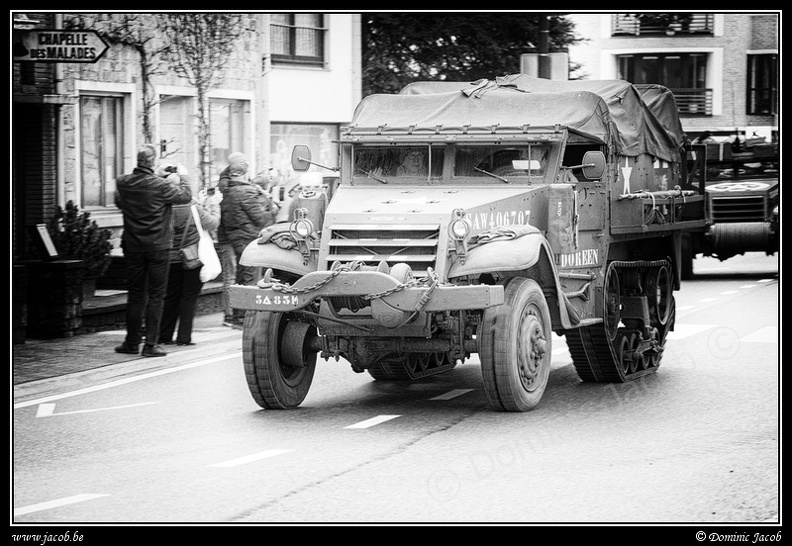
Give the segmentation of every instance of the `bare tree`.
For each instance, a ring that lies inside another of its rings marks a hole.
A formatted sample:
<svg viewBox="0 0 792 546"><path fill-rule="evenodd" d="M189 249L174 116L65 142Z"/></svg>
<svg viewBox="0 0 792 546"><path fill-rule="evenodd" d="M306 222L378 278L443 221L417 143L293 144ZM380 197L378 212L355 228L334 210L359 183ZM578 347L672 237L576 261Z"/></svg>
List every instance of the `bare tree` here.
<svg viewBox="0 0 792 546"><path fill-rule="evenodd" d="M152 83L152 77L163 73L161 56L163 49L162 42L156 34L158 15L137 13L82 13L65 18L64 28L90 29L94 31L110 45L122 45L133 49L139 54L143 105L142 112L142 128L144 139L148 142L152 142L154 137L154 125L152 121L152 113L156 100Z"/></svg>
<svg viewBox="0 0 792 546"><path fill-rule="evenodd" d="M167 46L163 53L163 57L177 74L185 79L196 89L198 104L198 130L199 160L201 187L206 187L209 178L211 139L210 114L208 100L208 92L222 83L224 76L224 69L240 38L247 30L244 24L245 16L240 14L171 12L162 14L159 19L159 27L166 39Z"/></svg>

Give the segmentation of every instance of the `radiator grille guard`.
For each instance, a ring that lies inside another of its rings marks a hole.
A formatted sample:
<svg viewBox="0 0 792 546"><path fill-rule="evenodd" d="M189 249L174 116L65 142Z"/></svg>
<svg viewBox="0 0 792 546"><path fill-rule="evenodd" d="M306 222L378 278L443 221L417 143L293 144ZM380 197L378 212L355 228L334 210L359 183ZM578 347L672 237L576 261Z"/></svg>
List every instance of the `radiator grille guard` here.
<svg viewBox="0 0 792 546"><path fill-rule="evenodd" d="M711 216L714 222L759 222L765 220L767 212L764 196L760 195L755 195L751 196L720 196L711 198Z"/></svg>
<svg viewBox="0 0 792 546"><path fill-rule="evenodd" d="M333 262L349 263L353 261L362 262L366 265L375 267L383 260L390 266L400 262L410 265L414 277L426 277L428 268L436 268L440 230L438 225L415 224L417 225L336 225L332 227L328 245L328 254L325 258L325 269L331 269Z"/></svg>

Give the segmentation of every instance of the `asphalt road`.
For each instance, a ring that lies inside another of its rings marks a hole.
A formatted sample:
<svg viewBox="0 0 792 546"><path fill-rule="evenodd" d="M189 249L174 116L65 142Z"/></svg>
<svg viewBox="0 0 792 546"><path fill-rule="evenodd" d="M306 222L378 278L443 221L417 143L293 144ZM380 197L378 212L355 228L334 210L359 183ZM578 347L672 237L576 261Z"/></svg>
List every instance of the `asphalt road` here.
<svg viewBox="0 0 792 546"><path fill-rule="evenodd" d="M677 293L677 322L658 373L628 384L587 384L578 380L562 337L554 336L551 380L540 405L531 412L515 414L490 411L482 388L479 366L475 357L448 373L408 385L373 381L368 374L355 374L344 361L319 362L312 389L301 408L289 411L264 411L253 402L245 384L239 347L217 343L210 351L184 352L180 361L164 369L119 368L114 377L86 374L76 384L65 381L59 393L29 402L13 411L13 524L302 524L325 523L368 524L535 524L710 524L768 524L780 520L779 259L752 254L725 262L698 258L694 267L697 276Z"/></svg>

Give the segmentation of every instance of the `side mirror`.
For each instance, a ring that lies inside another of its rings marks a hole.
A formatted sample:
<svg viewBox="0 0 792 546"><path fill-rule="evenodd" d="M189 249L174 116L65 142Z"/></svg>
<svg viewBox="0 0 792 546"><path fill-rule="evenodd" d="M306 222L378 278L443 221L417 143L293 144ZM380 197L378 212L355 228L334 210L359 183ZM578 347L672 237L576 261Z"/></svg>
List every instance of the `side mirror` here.
<svg viewBox="0 0 792 546"><path fill-rule="evenodd" d="M589 180L594 180L601 179L605 172L606 164L606 160L604 154L600 151L589 151L584 154L582 172L584 177Z"/></svg>
<svg viewBox="0 0 792 546"><path fill-rule="evenodd" d="M292 167L295 171L302 172L306 171L310 168L311 162L311 155L309 147L305 145L296 145L293 149L291 160Z"/></svg>

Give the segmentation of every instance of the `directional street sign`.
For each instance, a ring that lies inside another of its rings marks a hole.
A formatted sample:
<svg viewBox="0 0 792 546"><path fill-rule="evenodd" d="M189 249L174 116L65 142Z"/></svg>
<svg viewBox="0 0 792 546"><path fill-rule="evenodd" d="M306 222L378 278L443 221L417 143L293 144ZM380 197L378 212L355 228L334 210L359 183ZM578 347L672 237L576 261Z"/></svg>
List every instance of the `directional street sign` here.
<svg viewBox="0 0 792 546"><path fill-rule="evenodd" d="M55 62L66 63L94 63L103 55L108 48L107 43L93 30L77 30L38 29L34 30L14 30L13 61Z"/></svg>

